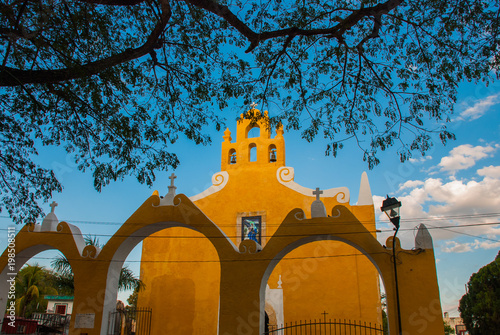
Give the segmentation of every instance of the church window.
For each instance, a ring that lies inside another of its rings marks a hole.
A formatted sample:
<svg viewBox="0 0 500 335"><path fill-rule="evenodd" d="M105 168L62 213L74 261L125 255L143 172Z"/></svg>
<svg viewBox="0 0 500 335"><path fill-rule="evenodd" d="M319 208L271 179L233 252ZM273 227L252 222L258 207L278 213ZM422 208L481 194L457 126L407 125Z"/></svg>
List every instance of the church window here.
<svg viewBox="0 0 500 335"><path fill-rule="evenodd" d="M255 241L261 245L261 232L262 220L261 216L250 216L248 217L243 217L242 220L242 233L241 231L242 240L250 239Z"/></svg>
<svg viewBox="0 0 500 335"><path fill-rule="evenodd" d="M229 152L229 164L236 164L237 160L236 150L235 149L231 149Z"/></svg>
<svg viewBox="0 0 500 335"><path fill-rule="evenodd" d="M249 145L249 160L250 162L254 162L257 161L257 148L255 143L253 143Z"/></svg>
<svg viewBox="0 0 500 335"><path fill-rule="evenodd" d="M260 137L260 128L257 126L254 127L250 129L249 130L247 134L247 138L251 138Z"/></svg>

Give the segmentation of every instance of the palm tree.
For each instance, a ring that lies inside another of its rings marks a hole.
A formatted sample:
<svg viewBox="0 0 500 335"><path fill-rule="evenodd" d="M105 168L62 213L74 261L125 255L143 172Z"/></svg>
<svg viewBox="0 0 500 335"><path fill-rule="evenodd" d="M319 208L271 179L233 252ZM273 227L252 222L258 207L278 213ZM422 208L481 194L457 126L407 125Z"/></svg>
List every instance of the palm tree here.
<svg viewBox="0 0 500 335"><path fill-rule="evenodd" d="M16 314L25 317L29 316L34 312L41 311L41 312L45 311L46 305L45 295L57 294L57 290L52 286L53 274L42 266L36 265L26 265L20 270L16 277Z"/></svg>
<svg viewBox="0 0 500 335"><path fill-rule="evenodd" d="M62 254L51 261L51 265L57 274L55 280L57 286L60 292L66 294L73 294L74 290L74 276L69 262ZM144 283L139 278L135 277L133 271L125 265L121 270L118 285L118 290L127 290L131 289L140 291L144 287ZM101 248L98 238L87 235L84 238L86 244L95 246Z"/></svg>

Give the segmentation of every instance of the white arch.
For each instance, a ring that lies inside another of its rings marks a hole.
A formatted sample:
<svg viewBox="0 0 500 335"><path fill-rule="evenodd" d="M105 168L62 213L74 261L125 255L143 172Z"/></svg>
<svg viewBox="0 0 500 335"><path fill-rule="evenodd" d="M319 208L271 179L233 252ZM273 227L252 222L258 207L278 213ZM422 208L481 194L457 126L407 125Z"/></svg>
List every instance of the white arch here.
<svg viewBox="0 0 500 335"><path fill-rule="evenodd" d="M108 329L109 317L110 312L113 311L116 306L118 287L118 282L121 269L125 261L129 254L135 247L138 244L146 238L155 233L170 228L177 227L186 228L200 233L206 237L209 240L202 232L192 226L174 221L170 221L166 222L159 222L148 225L136 231L127 237L120 245L115 252L109 266L107 276L103 309L101 329L101 334L107 334ZM218 252L216 246L212 244L217 252Z"/></svg>

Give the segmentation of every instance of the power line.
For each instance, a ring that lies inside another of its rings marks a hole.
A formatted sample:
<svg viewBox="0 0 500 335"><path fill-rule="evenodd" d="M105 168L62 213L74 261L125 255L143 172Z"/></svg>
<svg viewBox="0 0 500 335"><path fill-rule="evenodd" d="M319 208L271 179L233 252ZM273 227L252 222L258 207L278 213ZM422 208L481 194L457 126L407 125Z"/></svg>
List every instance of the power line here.
<svg viewBox="0 0 500 335"><path fill-rule="evenodd" d="M458 215L438 216L425 217L405 218L401 218L401 223L424 222L430 221L455 220L474 219L485 218L498 217L500 220L500 213L479 213L475 214L466 214ZM59 221L61 222L74 223L86 224L109 225L123 225L125 222L101 221L79 220L73 220L65 218ZM10 216L0 215L0 219L10 219ZM228 225L222 224L218 224L219 227L232 226L232 224ZM269 224L266 226L278 226L281 224ZM373 221L359 221L365 223L370 223ZM381 223L386 221L376 221L377 223Z"/></svg>
<svg viewBox="0 0 500 335"><path fill-rule="evenodd" d="M243 262L254 262L271 261L274 259L269 258L265 259L241 259L219 260L221 259L213 260L129 260L127 259L123 261L125 263L220 263ZM361 252L357 253L353 253L338 255L311 256L295 257L287 257L285 256L278 261L298 260L317 259L325 259L345 257L352 257L361 256L365 257L368 255L386 254L386 252L368 253L364 253ZM35 256L31 257L22 257L24 258L42 260L52 260L55 258L49 257L44 257ZM121 260L108 260L92 259L92 261L101 262L122 262ZM68 261L81 261L81 259L68 259Z"/></svg>
<svg viewBox="0 0 500 335"><path fill-rule="evenodd" d="M114 237L123 238L127 238L131 237L136 238L147 239L218 239L216 238L225 239L238 239L242 237L239 235L231 235L207 236L202 234L198 236L174 235L134 235L133 236L127 235L107 234L84 234L82 233L78 234L58 232L47 232L59 235L81 236L83 237L88 236L108 238ZM470 224L461 225L439 226L428 226L427 229L432 230L440 229L449 231L458 234L496 242L500 242L500 240L496 240L494 239L451 230L450 228L462 228L484 226L493 226L500 225L500 222L494 222L490 223ZM382 230L368 230L364 232L353 231L349 232L341 232L335 234L339 236L344 235L362 234L385 233L389 232L392 233L393 229L386 229ZM314 237L314 235L302 234L274 234L272 235L262 235L260 236L267 239L274 238L305 237ZM404 228L399 231L412 231L416 228ZM157 232L157 233L168 230L170 228L167 227ZM7 228L0 228L0 230L7 231ZM186 227L181 227L177 226L177 228L184 228Z"/></svg>

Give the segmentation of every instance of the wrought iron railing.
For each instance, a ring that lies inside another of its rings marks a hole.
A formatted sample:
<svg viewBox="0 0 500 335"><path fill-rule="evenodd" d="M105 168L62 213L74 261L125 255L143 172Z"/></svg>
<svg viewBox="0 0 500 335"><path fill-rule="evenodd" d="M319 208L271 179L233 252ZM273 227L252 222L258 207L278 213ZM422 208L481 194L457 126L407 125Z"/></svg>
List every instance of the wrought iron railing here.
<svg viewBox="0 0 500 335"><path fill-rule="evenodd" d="M151 308L139 308L135 309L121 309L110 312L108 328L108 335L149 335L151 331L151 316L152 312Z"/></svg>
<svg viewBox="0 0 500 335"><path fill-rule="evenodd" d="M299 321L285 324L280 326L269 326L269 331L264 333L267 335L334 335L384 335L383 327L380 325L369 323L359 321L359 322L348 320L341 320L331 319L329 320Z"/></svg>

